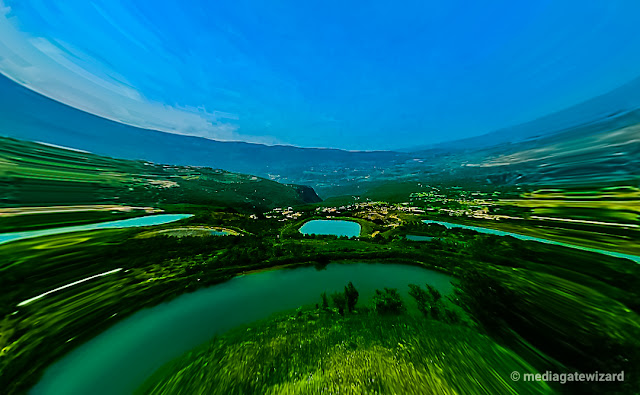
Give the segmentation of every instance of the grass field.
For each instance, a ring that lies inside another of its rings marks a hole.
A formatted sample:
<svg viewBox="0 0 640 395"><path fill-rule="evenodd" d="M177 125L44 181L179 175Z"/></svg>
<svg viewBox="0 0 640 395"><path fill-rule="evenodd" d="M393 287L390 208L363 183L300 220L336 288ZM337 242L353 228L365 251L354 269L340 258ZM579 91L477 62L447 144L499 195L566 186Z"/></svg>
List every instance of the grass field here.
<svg viewBox="0 0 640 395"><path fill-rule="evenodd" d="M371 393L436 394L467 394L474 393L527 394L554 393L544 382L531 383L515 382L508 378L512 371L536 373L535 369L520 357L489 338L466 326L445 324L439 321L404 315L387 317L364 312L340 316L335 310L309 309L267 320L227 333L167 364L145 383L137 392L153 394L186 393L233 394L250 393L273 394Z"/></svg>

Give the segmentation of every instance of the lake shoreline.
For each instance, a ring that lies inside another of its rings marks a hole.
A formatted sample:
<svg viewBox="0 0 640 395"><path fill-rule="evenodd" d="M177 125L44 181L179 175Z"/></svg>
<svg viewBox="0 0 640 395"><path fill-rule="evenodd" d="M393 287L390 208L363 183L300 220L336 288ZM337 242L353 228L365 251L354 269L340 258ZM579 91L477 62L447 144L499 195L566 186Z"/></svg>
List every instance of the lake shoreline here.
<svg viewBox="0 0 640 395"><path fill-rule="evenodd" d="M111 317L106 321L102 321L100 326L93 325L85 332L79 334L74 338L73 342L65 343L63 349L50 356L39 354L38 358L41 363L38 367L31 366L29 374L23 376L25 380L18 386L24 390L32 387L39 382L46 369L62 359L70 352L104 332L113 326L142 310L154 307L171 301L178 297L223 284L237 277L261 272L314 266L319 265L317 261L305 259L297 262L280 264L275 260L266 264L252 265L255 269L246 270L242 267L220 270L219 275L206 281L194 282L188 282L189 286L185 288L185 292L177 292L173 289L151 291L137 297L134 303L112 305L113 309L119 311L116 316ZM338 263L347 264L359 261L379 262L387 264L403 264L416 266L421 268L438 272L453 277L453 270L431 263L404 257L385 257L356 253L351 254L342 254L343 258L331 261L327 263Z"/></svg>
<svg viewBox="0 0 640 395"><path fill-rule="evenodd" d="M490 228L484 226L460 224L452 222L425 219L421 221L426 224L435 224L447 227L449 229L465 229L475 231L479 233L491 234L498 236L510 236L525 241L531 241L571 248L596 253L608 255L616 258L627 259L639 264L640 264L640 256L622 253L614 251L606 250L557 241L540 237L527 235L527 234L513 232Z"/></svg>
<svg viewBox="0 0 640 395"><path fill-rule="evenodd" d="M115 229L161 225L192 217L194 214L158 214L154 215L139 216L120 220L98 222L82 225L57 227L37 230L0 233L0 244L46 236L94 230L109 229Z"/></svg>
<svg viewBox="0 0 640 395"><path fill-rule="evenodd" d="M444 278L451 279L450 275L431 270L423 265L412 265L410 266L400 262L386 262L374 261L373 258L370 262L353 261L331 262L332 267L329 270L329 272L313 270L312 265L297 264L295 268L291 265L287 268L294 269L307 269L303 271L292 270L282 271L282 266L277 269L273 269L270 271L280 271L284 272L280 276L274 277L270 275L264 278L273 279L266 283L263 283L253 276L247 276L248 273L243 273L246 275L237 275L227 278L227 280L241 281L241 283L253 284L253 286L248 288L245 286L243 287L244 291L239 291L245 293L250 290L246 297L250 297L255 292L260 292L255 290L256 287L262 289L261 293L266 291L270 296L274 291L270 285L265 285L278 278L288 278L292 276L299 276L303 273L308 273L304 276L310 276L315 278L317 276L323 278L327 276L334 276L330 273L337 272L345 272L343 271L352 272L357 269L359 276L363 276L366 278L368 271L354 266L350 269L349 266L356 265L371 265L373 272L370 273L377 273L384 268L383 272L388 272L393 273L398 272L419 270L425 277L438 276L435 278ZM143 313L142 317L146 317L150 314L155 314L151 311L159 312L157 311L165 311L170 307L165 303L180 303L184 304L184 301L196 300L195 293L200 293L200 299L203 295L216 294L230 288L238 288L238 283L227 281L223 281L211 287L204 287L197 290L197 292L190 292L186 294L178 295L182 297L181 302L175 302L167 300L156 304L156 307L160 308L160 310L155 309L149 310L148 309ZM276 297L267 299L263 299L262 303L267 302L267 305L274 305L279 306L269 314L276 313L281 310L287 310L291 307L296 307L298 306L289 306L286 308L280 307L279 302L283 295L278 296ZM48 368L56 369L56 363L61 362L64 364L69 359L65 359L67 356L76 354L69 354L75 351L71 349L55 362L49 365ZM383 281L379 286L380 289L387 284L393 286L393 279L388 276L383 276L379 277L376 277L378 282ZM99 337L102 335L97 335L94 337L89 338L82 344L76 344L77 349L81 349L87 345L85 344L90 344L95 347L95 343L87 343L95 338L100 343ZM319 302L320 289L316 290L319 292L312 291L307 287L303 287L304 291L302 294L312 294L313 300L317 297ZM142 309L138 309L137 311L133 311L125 316L121 316L119 321L129 318L133 314ZM319 287L330 286L321 281L314 286ZM259 273L265 273L266 269L261 271L253 271L251 274L255 275ZM298 300L299 296L296 296L287 303L293 303ZM231 305L227 305L227 303L223 303L224 307L218 307L224 309L230 308ZM366 288L363 284L360 290L362 292L366 292ZM109 333L109 329L103 328L103 333ZM242 322L241 324L251 323L253 320L251 319L246 322ZM284 291L280 286L278 289L282 290L277 292L286 292L288 295L288 291ZM251 313L247 310L248 317L252 317ZM217 287L225 284L225 288L219 288ZM207 329L205 324L202 328L197 330ZM408 276L407 280L414 278L413 276ZM359 277L360 281L364 281L363 277ZM268 316L262 316L258 319L266 318ZM118 328L119 334L123 329ZM264 314L261 307L260 314ZM46 374L46 367L42 373ZM164 304L166 307L159 307ZM227 332L224 329L221 333ZM354 279L354 282L356 277L349 277ZM271 311L269 307L266 311ZM244 316L244 312L239 316ZM345 284L340 283L342 287ZM236 326L234 324L230 329ZM408 269L412 267L416 269ZM37 384L34 388L38 388ZM302 304L309 304L306 302ZM225 326L227 323L225 319ZM293 295L297 295L295 292ZM181 308L180 311L184 311Z"/></svg>

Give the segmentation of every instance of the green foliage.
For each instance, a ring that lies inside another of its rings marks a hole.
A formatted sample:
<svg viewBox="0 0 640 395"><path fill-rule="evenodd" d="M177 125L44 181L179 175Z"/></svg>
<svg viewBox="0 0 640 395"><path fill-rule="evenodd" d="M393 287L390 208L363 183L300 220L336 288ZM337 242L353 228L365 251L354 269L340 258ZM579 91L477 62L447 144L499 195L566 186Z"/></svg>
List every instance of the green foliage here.
<svg viewBox="0 0 640 395"><path fill-rule="evenodd" d="M331 297L335 307L338 308L339 312L340 315L344 315L344 310L346 306L346 303L347 299L344 292L336 292L331 295Z"/></svg>
<svg viewBox="0 0 640 395"><path fill-rule="evenodd" d="M506 287L491 274L474 269L463 271L459 277L454 289L455 301L458 305L468 312L475 321L483 326L490 332L495 334L499 334L508 330L508 326L505 321L512 311L514 306L513 303L516 296L510 289Z"/></svg>
<svg viewBox="0 0 640 395"><path fill-rule="evenodd" d="M443 310L441 321L451 324L456 324L463 323L463 318L457 311L450 307L445 307Z"/></svg>
<svg viewBox="0 0 640 395"><path fill-rule="evenodd" d="M403 302L397 289L385 287L383 291L377 289L373 298L373 303L375 311L379 314L384 315L395 315L403 313L406 311L406 307Z"/></svg>
<svg viewBox="0 0 640 395"><path fill-rule="evenodd" d="M329 313L309 312L302 315L276 317L252 325L249 331L243 327L222 335L167 364L146 381L137 394L169 394L174 393L197 394L348 394L357 393L380 394L469 394L484 393L507 394L547 394L552 392L547 383L514 381L508 379L510 372L517 371L536 373L535 369L516 354L470 328L449 325L433 320L415 320L408 314L397 316L366 315L361 314L344 317ZM311 315L312 325L307 318L307 314Z"/></svg>
<svg viewBox="0 0 640 395"><path fill-rule="evenodd" d="M50 236L0 245L0 314L6 317L8 328L0 339L12 348L0 358L0 387L28 389L51 360L100 332L95 322L114 322L144 306L152 306L183 293L220 282L240 273L274 266L315 263L319 269L329 262L338 260L412 262L454 273L459 280L456 299L488 333L515 350L518 341L566 365L586 371L612 369L638 372L638 314L640 310L640 265L601 254L498 236L449 231L438 225L426 225L416 221L414 234L442 234L442 239L421 243L408 243L390 238L386 245L365 238L303 237L297 230L290 235L281 231L287 224L273 219L253 219L239 211L186 204L160 206L168 212L197 214L184 223L223 226L245 231L242 237L169 237L133 238L140 230L107 230ZM120 267L124 269L121 273L65 290L13 315L17 303L35 295L92 275ZM432 302L423 304L430 317L438 316L440 321L420 319L426 325L454 322L460 318L442 296L432 313ZM401 316L383 317L386 301L378 294L377 314L367 314L368 307L359 307L357 316L394 320ZM439 297L423 287L419 297L431 301ZM350 310L348 296L344 294L342 312ZM323 304L327 309L332 302L325 292ZM338 317L336 312L322 311L317 314ZM514 334L518 336L512 343L504 339ZM632 388L634 383L630 376L627 381ZM89 307L92 315L82 314ZM71 333L76 339L67 343Z"/></svg>
<svg viewBox="0 0 640 395"><path fill-rule="evenodd" d="M347 286L345 285L344 292L338 292L331 294L331 298L334 306L338 309L340 315L344 315L345 309L349 312L353 312L358 300L359 294L352 282L349 282ZM322 305L323 310L328 308L328 302L326 292L321 293Z"/></svg>
<svg viewBox="0 0 640 395"><path fill-rule="evenodd" d="M459 277L459 282L454 292L460 305L491 335L511 347L519 348L525 353L530 346L547 355L541 363L545 369L557 370L556 366L548 365L553 358L572 369L584 372L600 372L640 371L640 318L623 304L587 287L550 275L523 270L512 272L465 270ZM610 391L628 393L640 384L638 377L625 377L625 383L569 383L572 392L597 392ZM522 348L523 341L529 343L528 347Z"/></svg>
<svg viewBox="0 0 640 395"><path fill-rule="evenodd" d="M13 191L0 199L0 204L19 205L57 205L117 203L149 205L189 203L203 205L214 205L251 211L258 211L279 206L295 205L319 200L314 192L308 188L283 184L262 178L203 167L177 166L154 164L148 162L117 159L2 137L0 141L0 161L14 170L0 176L0 183L11 185Z"/></svg>
<svg viewBox="0 0 640 395"><path fill-rule="evenodd" d="M399 227L399 232L407 234L414 234L435 237L446 236L449 230L443 225L432 223L426 224L420 221L409 221L404 223Z"/></svg>
<svg viewBox="0 0 640 395"><path fill-rule="evenodd" d="M349 312L353 312L357 303L359 295L359 294L352 282L349 282L347 286L345 286L345 290L344 293L346 298L347 308Z"/></svg>
<svg viewBox="0 0 640 395"><path fill-rule="evenodd" d="M440 292L432 286L426 283L426 290L415 284L409 284L409 295L415 299L419 310L425 317L434 319L453 324L459 323L462 319L457 311L456 311L444 301Z"/></svg>
<svg viewBox="0 0 640 395"><path fill-rule="evenodd" d="M426 290L422 289L419 285L413 284L409 284L410 289L409 294L411 296L415 299L419 310L425 317L430 317L436 319L441 319L441 313L444 309L442 302L442 296L439 291L430 285L426 283Z"/></svg>
<svg viewBox="0 0 640 395"><path fill-rule="evenodd" d="M321 294L322 304L322 309L326 310L329 308L329 304L328 299L326 292L324 292Z"/></svg>

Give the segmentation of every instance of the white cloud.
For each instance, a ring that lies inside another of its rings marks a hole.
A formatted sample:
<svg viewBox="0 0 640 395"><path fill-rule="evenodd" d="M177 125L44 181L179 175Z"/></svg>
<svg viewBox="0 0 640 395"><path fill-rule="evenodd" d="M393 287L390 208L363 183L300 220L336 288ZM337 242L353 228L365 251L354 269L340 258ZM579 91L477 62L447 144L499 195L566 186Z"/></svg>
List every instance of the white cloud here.
<svg viewBox="0 0 640 395"><path fill-rule="evenodd" d="M11 11L11 7L7 6L4 5L2 1L0 1L0 16L4 16L8 15Z"/></svg>
<svg viewBox="0 0 640 395"><path fill-rule="evenodd" d="M239 115L217 111L208 111L202 108L180 108L148 100L121 76L112 71L99 77L91 70L108 70L100 62L74 48L70 44L40 37L33 37L16 29L17 23L10 14L11 9L0 0L0 72L15 81L35 91L60 102L101 117L135 126L173 133L199 136L219 140L236 140L271 143L273 138L257 136L246 136L237 134Z"/></svg>

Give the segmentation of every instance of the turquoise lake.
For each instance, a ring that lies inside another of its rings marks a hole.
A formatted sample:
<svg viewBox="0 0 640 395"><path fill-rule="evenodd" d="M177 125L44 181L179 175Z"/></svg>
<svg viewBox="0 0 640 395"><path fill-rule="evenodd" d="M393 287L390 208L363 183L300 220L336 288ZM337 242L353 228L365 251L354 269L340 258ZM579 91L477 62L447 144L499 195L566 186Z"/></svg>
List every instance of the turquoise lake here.
<svg viewBox="0 0 640 395"><path fill-rule="evenodd" d="M84 225L54 228L28 231L5 233L0 234L0 244L6 243L12 241L37 237L74 232L103 229L110 229L148 226L164 224L176 221L193 216L190 214L159 214L149 216L139 217L121 220L111 221Z"/></svg>
<svg viewBox="0 0 640 395"><path fill-rule="evenodd" d="M182 295L171 301L136 313L111 327L93 339L79 346L47 369L41 380L29 393L36 394L94 395L131 393L157 369L167 362L216 335L242 324L250 323L267 317L276 312L294 309L303 305L313 305L321 303L320 293L341 291L350 280L360 293L359 305L369 302L375 290L385 287L397 288L409 307L416 306L408 294L408 284L431 284L444 295L452 293L451 278L444 274L419 267L400 264L360 263L330 264L323 270L307 267L266 271L240 276L218 285Z"/></svg>
<svg viewBox="0 0 640 395"><path fill-rule="evenodd" d="M448 228L459 228L468 229L483 233L492 234L500 236L511 236L523 240L535 241L550 244L557 245L593 252L604 254L620 258L625 258L640 263L640 256L638 256L621 253L605 250L592 248L555 241L547 239L535 237L509 232L501 231L483 227L457 224L442 221L426 220L421 221L427 224L432 223L442 225Z"/></svg>
<svg viewBox="0 0 640 395"><path fill-rule="evenodd" d="M209 235L216 236L226 236L232 234L226 231L220 231L212 230L208 232L211 234Z"/></svg>
<svg viewBox="0 0 640 395"><path fill-rule="evenodd" d="M341 220L312 220L305 223L299 230L302 234L331 235L352 237L360 235L361 227L357 222Z"/></svg>
<svg viewBox="0 0 640 395"><path fill-rule="evenodd" d="M413 235L409 234L405 236L407 240L414 241L429 241L431 240L435 238L433 237L418 235Z"/></svg>

